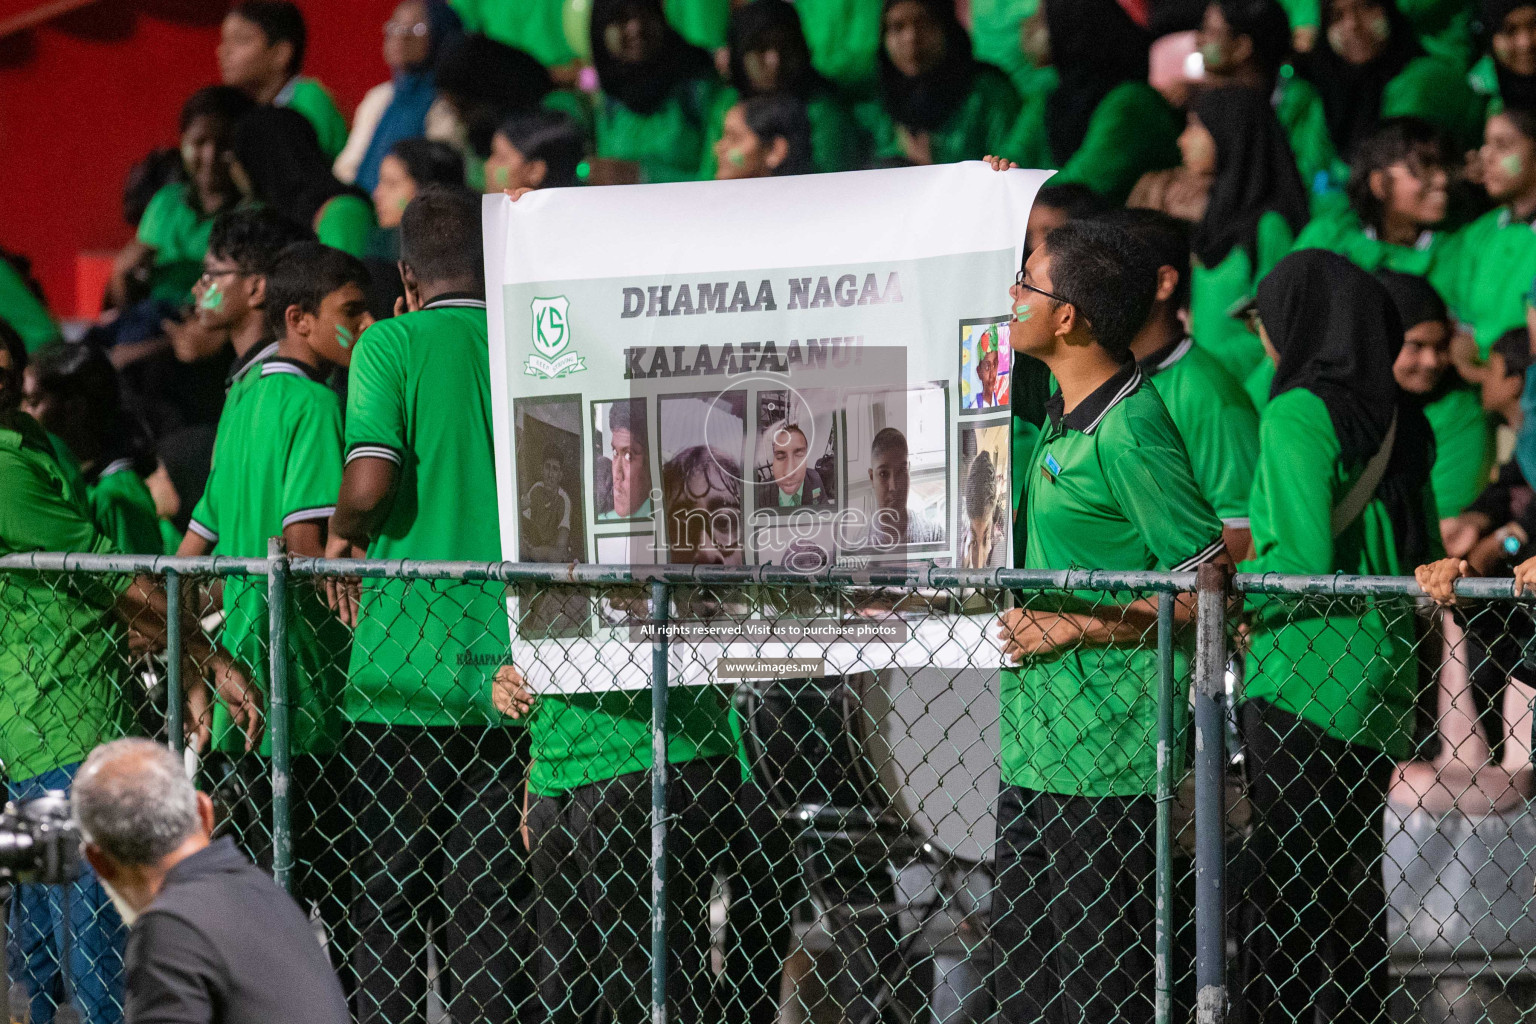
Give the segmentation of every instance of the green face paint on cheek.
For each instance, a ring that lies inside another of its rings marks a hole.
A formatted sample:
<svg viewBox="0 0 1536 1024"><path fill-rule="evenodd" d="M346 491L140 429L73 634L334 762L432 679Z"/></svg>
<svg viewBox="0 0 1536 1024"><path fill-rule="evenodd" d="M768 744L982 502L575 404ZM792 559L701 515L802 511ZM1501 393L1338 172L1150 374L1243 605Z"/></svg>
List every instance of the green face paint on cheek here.
<svg viewBox="0 0 1536 1024"><path fill-rule="evenodd" d="M224 296L218 282L214 281L206 289L199 303L199 308L209 311L216 311L221 308Z"/></svg>
<svg viewBox="0 0 1536 1024"><path fill-rule="evenodd" d="M337 325L335 330L337 343L341 348L349 350L355 342L355 335L351 330L342 325Z"/></svg>
<svg viewBox="0 0 1536 1024"><path fill-rule="evenodd" d="M1518 154L1511 154L1499 159L1499 167L1507 174L1511 176L1520 176L1523 172L1523 162Z"/></svg>
<svg viewBox="0 0 1536 1024"><path fill-rule="evenodd" d="M740 150L731 150L726 154L728 162L733 166L739 168L744 166L746 162L746 158L745 153Z"/></svg>
<svg viewBox="0 0 1536 1024"><path fill-rule="evenodd" d="M1031 305L1022 303L1016 305L1014 308L1015 319L1019 322L1023 322L1031 319Z"/></svg>
<svg viewBox="0 0 1536 1024"><path fill-rule="evenodd" d="M505 166L499 166L494 169L493 176L493 181L497 189L501 190L505 190L508 186L510 174L510 169Z"/></svg>

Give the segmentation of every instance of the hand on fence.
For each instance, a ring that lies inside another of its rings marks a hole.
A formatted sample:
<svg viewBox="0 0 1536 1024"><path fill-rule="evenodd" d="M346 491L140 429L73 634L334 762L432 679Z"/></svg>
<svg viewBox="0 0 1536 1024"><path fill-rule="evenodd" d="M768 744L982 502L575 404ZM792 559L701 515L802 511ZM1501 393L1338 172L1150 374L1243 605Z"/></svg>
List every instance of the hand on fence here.
<svg viewBox="0 0 1536 1024"><path fill-rule="evenodd" d="M1415 571L1415 577L1422 590L1438 604L1448 606L1456 604L1458 600L1453 588L1456 580L1470 575L1467 560L1457 557L1451 557L1418 567Z"/></svg>
<svg viewBox="0 0 1536 1024"><path fill-rule="evenodd" d="M493 704L500 713L514 719L520 719L531 710L534 698L521 674L513 665L502 665L497 671L493 681L492 700Z"/></svg>
<svg viewBox="0 0 1536 1024"><path fill-rule="evenodd" d="M349 628L356 628L361 579L357 577L326 576L323 583L327 604ZM346 539L333 533L326 542L325 555L326 559L358 559L366 557L366 552Z"/></svg>
<svg viewBox="0 0 1536 1024"><path fill-rule="evenodd" d="M1532 590L1536 590L1536 556L1519 564L1514 571L1514 580L1513 591L1516 596L1521 596Z"/></svg>
<svg viewBox="0 0 1536 1024"><path fill-rule="evenodd" d="M1026 609L1014 608L1001 613L998 638L1003 641L1003 655L1015 664L1030 656L1047 654L1082 639L1086 631L1086 621L1091 617L1068 613L1032 612Z"/></svg>
<svg viewBox="0 0 1536 1024"><path fill-rule="evenodd" d="M218 652L210 662L213 685L218 697L225 705L233 722L245 734L247 752L258 747L263 729L262 694L251 682L244 669L224 652Z"/></svg>
<svg viewBox="0 0 1536 1024"><path fill-rule="evenodd" d="M186 690L183 730L185 740L199 751L209 750L211 740L212 710L207 685L195 671L184 671L183 678L191 681Z"/></svg>

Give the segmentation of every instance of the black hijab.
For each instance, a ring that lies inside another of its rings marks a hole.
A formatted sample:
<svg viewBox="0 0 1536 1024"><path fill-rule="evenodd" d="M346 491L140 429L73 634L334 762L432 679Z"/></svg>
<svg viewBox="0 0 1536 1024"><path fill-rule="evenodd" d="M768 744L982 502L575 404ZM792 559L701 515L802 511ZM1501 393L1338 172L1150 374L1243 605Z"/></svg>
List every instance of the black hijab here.
<svg viewBox="0 0 1536 1024"><path fill-rule="evenodd" d="M1423 323L1439 323L1445 326L1448 337L1451 330L1450 316L1445 302L1436 289L1424 277L1382 269L1374 274L1387 291L1398 314L1404 334ZM1454 369L1447 368L1435 388L1428 393L1411 396L1421 408L1438 400L1459 385L1459 376Z"/></svg>
<svg viewBox="0 0 1536 1024"><path fill-rule="evenodd" d="M1309 219L1308 197L1285 132L1276 117L1267 96L1254 88L1228 87L1201 92L1193 101L1192 110L1216 141L1216 176L1210 191L1206 213L1193 232L1191 240L1194 253L1206 267L1216 267L1236 246L1244 248L1255 265L1258 224L1263 215L1272 210L1283 216L1294 234L1299 234Z"/></svg>
<svg viewBox="0 0 1536 1024"><path fill-rule="evenodd" d="M1052 64L1058 70L1059 84L1047 100L1046 123L1051 150L1058 164L1063 164L1080 148L1092 117L1100 102L1116 87L1126 81L1147 81L1151 35L1135 23L1116 0L1042 0L1049 38Z"/></svg>
<svg viewBox="0 0 1536 1024"><path fill-rule="evenodd" d="M744 57L746 53L772 46L780 50L781 59L791 54L798 63L797 71L786 76L782 64L780 88L805 100L826 86L826 81L814 68L800 17L794 5L786 0L752 0L732 14L728 31L730 82L744 100L755 93L745 69Z"/></svg>
<svg viewBox="0 0 1536 1024"><path fill-rule="evenodd" d="M333 175L330 162L321 151L314 128L304 116L291 109L263 106L242 117L232 132L231 150L248 177L257 201L275 210L300 227L313 231L315 217L326 202L340 194L349 193L368 198L362 190L343 185Z"/></svg>
<svg viewBox="0 0 1536 1024"><path fill-rule="evenodd" d="M888 56L884 42L885 17L893 6L906 0L884 0L881 22L881 43L878 49L878 66L882 105L889 116L897 123L913 130L930 131L939 128L970 94L977 65L974 56L970 37L956 16L953 0L915 0L941 28L944 35L944 54L936 66L920 75L909 77L898 71Z"/></svg>
<svg viewBox="0 0 1536 1024"><path fill-rule="evenodd" d="M659 109L679 84L690 79L715 77L714 63L707 52L686 42L665 20L660 0L594 0L590 28L590 43L593 63L603 93L638 114L647 115ZM637 14L643 18L655 18L654 25L660 33L660 39L653 53L639 62L623 62L610 53L604 38L607 26L628 21Z"/></svg>
<svg viewBox="0 0 1536 1024"><path fill-rule="evenodd" d="M1379 450L1396 413L1397 426L1391 458L1377 492L1391 516L1400 559L1406 564L1419 564L1429 547L1422 495L1433 460L1433 437L1420 405L1400 390L1393 375L1393 365L1403 343L1403 329L1390 294L1380 282L1342 256L1325 250L1307 249L1287 255L1257 286L1257 313L1279 357L1270 397L1301 387L1323 400L1342 451L1344 465L1362 468Z"/></svg>
<svg viewBox="0 0 1536 1024"><path fill-rule="evenodd" d="M1506 108L1536 110L1536 75L1519 75L1508 68L1494 56L1493 62L1499 88L1499 95ZM1492 55L1492 37L1498 30L1507 16L1523 6L1536 6L1534 0L1483 0L1480 15L1482 34Z"/></svg>
<svg viewBox="0 0 1536 1024"><path fill-rule="evenodd" d="M1383 49L1376 58L1362 65L1351 65L1334 51L1326 36L1333 19L1331 0L1322 0L1323 21L1316 44L1310 53L1299 55L1296 63L1299 71L1317 90L1322 100L1328 132L1340 157L1350 161L1358 143L1379 124L1383 92L1388 83L1400 73L1409 62L1423 53L1411 25L1392 0L1374 0L1386 16L1390 35Z"/></svg>

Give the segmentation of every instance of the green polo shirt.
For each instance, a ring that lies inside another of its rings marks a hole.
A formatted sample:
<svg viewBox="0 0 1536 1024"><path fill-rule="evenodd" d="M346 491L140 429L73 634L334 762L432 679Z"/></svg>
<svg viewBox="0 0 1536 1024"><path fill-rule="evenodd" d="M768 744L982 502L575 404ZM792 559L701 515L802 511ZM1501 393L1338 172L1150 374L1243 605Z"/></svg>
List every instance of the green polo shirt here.
<svg viewBox="0 0 1536 1024"><path fill-rule="evenodd" d="M122 736L128 717L122 701L129 654L111 609L126 579L96 575L0 571L0 754L6 775L15 782L82 761L97 744ZM0 422L0 555L41 551L113 553L112 541L94 525L83 492L61 471L45 432L29 417L18 413L8 422Z"/></svg>
<svg viewBox="0 0 1536 1024"><path fill-rule="evenodd" d="M856 169L864 165L869 145L849 106L837 95L828 91L818 91L806 102L806 114L811 127L812 160L817 171L828 172ZM718 165L714 149L723 134L724 120L731 107L740 101L740 95L734 87L723 87L717 95L710 117L699 176L702 181L715 178Z"/></svg>
<svg viewBox="0 0 1536 1024"><path fill-rule="evenodd" d="M1436 450L1431 479L1437 516L1442 519L1459 515L1478 497L1490 482L1495 455L1495 436L1488 415L1482 407L1478 391L1471 386L1453 387L1423 408L1434 435Z"/></svg>
<svg viewBox="0 0 1536 1024"><path fill-rule="evenodd" d="M501 557L486 313L483 299L442 296L421 310L376 323L358 339L349 373L345 434L347 458L378 457L395 463L400 475L383 524L367 550L369 559L499 561ZM365 579L345 699L346 714L352 720L394 725L485 725L505 722L490 702L490 682L510 647L504 587L488 582L429 582Z"/></svg>
<svg viewBox="0 0 1536 1024"><path fill-rule="evenodd" d="M152 296L174 302L185 301L191 288L202 272L202 262L206 252L214 217L202 214L190 204L188 186L178 181L162 186L152 197L140 221L137 232L137 240L155 251L150 278Z"/></svg>
<svg viewBox="0 0 1536 1024"><path fill-rule="evenodd" d="M848 96L860 98L872 95L876 88L878 52L882 36L882 0L797 0L796 5L815 69L838 85Z"/></svg>
<svg viewBox="0 0 1536 1024"><path fill-rule="evenodd" d="M940 164L979 159L986 155L1004 152L1020 112L1020 100L1009 79L996 68L982 64L977 66L968 95L941 125L928 133L933 163ZM869 103L862 106L860 116L874 142L876 158L899 158L905 155L896 124L878 103Z"/></svg>
<svg viewBox="0 0 1536 1024"><path fill-rule="evenodd" d="M1245 697L1263 699L1320 727L1331 736L1379 750L1400 761L1410 754L1418 671L1412 608L1399 601L1325 597L1297 600L1253 596L1247 603L1250 629ZM1384 505L1376 499L1336 538L1329 518L1363 471L1363 465L1343 465L1340 445L1323 400L1299 387L1273 398L1261 414L1260 459L1250 500L1250 520L1256 558L1242 565L1242 571L1257 573L1406 575L1415 568L1399 561L1391 521ZM1429 536L1439 537L1428 493L1423 507Z"/></svg>
<svg viewBox="0 0 1536 1024"><path fill-rule="evenodd" d="M1139 367L1132 361L1065 415L1059 391L1049 402L1047 423L1028 462L1016 468L1028 478L1024 510L1026 542L1025 569L1187 570L1223 552L1220 522L1196 484L1184 444L1155 387L1149 387ZM1089 796L1130 796L1151 793L1155 785L1158 661L1155 644L1130 647L1077 647L1031 658L1002 672L1002 778L1005 784L1054 793ZM1139 598L1138 593L1029 594L1029 609L1083 612ZM1188 660L1180 654L1181 675Z"/></svg>
<svg viewBox="0 0 1536 1024"><path fill-rule="evenodd" d="M160 528L161 522L152 497L144 481L134 470L129 459L119 459L108 463L94 480L87 483L86 492L92 514L99 528L113 540L114 549L124 553L153 555L174 553L174 548L167 552Z"/></svg>
<svg viewBox="0 0 1536 1024"><path fill-rule="evenodd" d="M266 557L269 538L279 537L288 524L330 517L340 488L342 460L342 413L339 399L319 375L300 364L274 355L260 364L259 372L226 401L216 436L212 465L203 497L193 514L189 529L213 543L215 554L237 557ZM345 680L349 639L346 628L307 581L296 581L289 593L287 664L292 750L314 754L336 749L344 726L339 704ZM269 609L265 577L230 576L224 590L223 646L251 670L252 681L265 693L269 685ZM221 705L215 710L214 748L233 753L243 750L244 739ZM270 755L270 735L263 737L261 754Z"/></svg>
<svg viewBox="0 0 1536 1024"><path fill-rule="evenodd" d="M1384 268L1407 274L1429 277L1432 283L1438 279L1450 234L1425 229L1413 245L1399 245L1381 241L1373 228L1364 226L1353 209L1344 208L1326 215L1315 217L1297 236L1294 249L1320 248L1339 253L1369 272Z"/></svg>
<svg viewBox="0 0 1536 1024"><path fill-rule="evenodd" d="M1192 335L1197 345L1217 360L1224 369L1239 381L1244 380L1265 357L1262 344L1243 322L1228 315L1233 306L1254 294L1258 283L1292 249L1293 235L1285 218L1275 211L1268 211L1259 218L1255 240L1256 267L1246 248L1237 245L1214 267L1206 267L1196 259L1191 274L1190 322Z"/></svg>
<svg viewBox="0 0 1536 1024"><path fill-rule="evenodd" d="M31 289L24 278L8 260L0 255L0 318L9 324L21 337L27 352L33 352L42 345L61 338L59 327L40 298Z"/></svg>
<svg viewBox="0 0 1536 1024"><path fill-rule="evenodd" d="M716 81L700 78L681 82L659 108L648 114L637 113L610 97L599 95L594 114L596 156L639 163L643 183L697 180L702 165L709 117L718 91L724 87Z"/></svg>
<svg viewBox="0 0 1536 1024"><path fill-rule="evenodd" d="M341 114L327 89L316 79L300 75L288 82L273 100L273 105L291 109L303 115L315 128L321 149L329 160L334 160L344 147L348 136L347 119Z"/></svg>
<svg viewBox="0 0 1536 1024"><path fill-rule="evenodd" d="M563 26L564 0L518 0L514 3L507 0L450 0L450 4L462 20L465 32L482 34L495 41L525 51L547 66L564 65L576 60L577 56L568 43Z"/></svg>
<svg viewBox="0 0 1536 1024"><path fill-rule="evenodd" d="M1473 331L1481 356L1485 359L1493 343L1506 331L1526 326L1524 297L1536 276L1536 229L1528 222L1515 218L1507 205L1490 211L1453 234L1447 241L1430 278L1458 319Z"/></svg>
<svg viewBox="0 0 1536 1024"><path fill-rule="evenodd" d="M1151 380L1184 442L1197 486L1224 524L1242 528L1248 523L1248 499L1258 455L1258 416L1239 382L1212 357L1185 338L1141 361L1142 372Z"/></svg>

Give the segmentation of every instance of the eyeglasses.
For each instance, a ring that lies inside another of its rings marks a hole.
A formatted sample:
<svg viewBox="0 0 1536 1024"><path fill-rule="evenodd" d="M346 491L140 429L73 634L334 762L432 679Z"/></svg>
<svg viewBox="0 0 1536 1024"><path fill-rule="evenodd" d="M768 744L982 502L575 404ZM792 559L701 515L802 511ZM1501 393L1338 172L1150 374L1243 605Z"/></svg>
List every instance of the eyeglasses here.
<svg viewBox="0 0 1536 1024"><path fill-rule="evenodd" d="M197 285L206 288L219 278L240 275L245 272L238 268L221 270L211 270L205 269L198 278Z"/></svg>
<svg viewBox="0 0 1536 1024"><path fill-rule="evenodd" d="M1026 272L1021 270L1016 273L1015 286L1045 296L1063 304L1073 304L1071 301L1054 293L1039 288L1025 281Z"/></svg>
<svg viewBox="0 0 1536 1024"><path fill-rule="evenodd" d="M383 32L386 37L399 37L414 36L419 38L428 35L429 27L425 22L405 23L390 21L383 24Z"/></svg>

